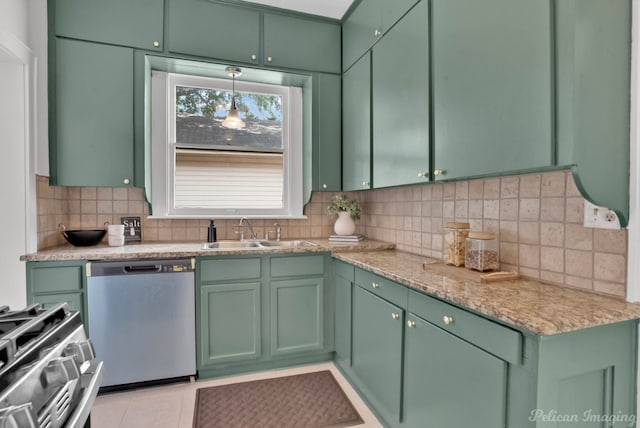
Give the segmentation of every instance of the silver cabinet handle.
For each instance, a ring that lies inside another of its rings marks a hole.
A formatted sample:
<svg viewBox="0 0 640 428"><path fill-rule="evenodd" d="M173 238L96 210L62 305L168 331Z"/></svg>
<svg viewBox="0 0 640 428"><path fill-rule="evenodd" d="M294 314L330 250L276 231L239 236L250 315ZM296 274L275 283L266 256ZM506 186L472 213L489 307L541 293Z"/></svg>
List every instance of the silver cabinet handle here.
<svg viewBox="0 0 640 428"><path fill-rule="evenodd" d="M443 316L443 322L447 325L452 324L454 322L454 318L450 316Z"/></svg>
<svg viewBox="0 0 640 428"><path fill-rule="evenodd" d="M400 316L398 313L392 313L392 319L394 320L398 320Z"/></svg>
<svg viewBox="0 0 640 428"><path fill-rule="evenodd" d="M409 328L413 328L417 326L416 325L415 321L409 320L407 321L407 325Z"/></svg>
<svg viewBox="0 0 640 428"><path fill-rule="evenodd" d="M267 56L266 61L267 59L267 62L271 63L273 59L271 56Z"/></svg>
<svg viewBox="0 0 640 428"><path fill-rule="evenodd" d="M255 54L253 54L250 56L253 61L257 60L257 55Z"/></svg>
<svg viewBox="0 0 640 428"><path fill-rule="evenodd" d="M363 187L369 187L370 183L371 182L365 181L363 181L362 184Z"/></svg>
<svg viewBox="0 0 640 428"><path fill-rule="evenodd" d="M445 175L446 173L446 171L445 170L437 169L435 170L434 171L434 175L437 176Z"/></svg>
<svg viewBox="0 0 640 428"><path fill-rule="evenodd" d="M123 184L130 184L130 179L126 178L124 179L123 180Z"/></svg>
<svg viewBox="0 0 640 428"><path fill-rule="evenodd" d="M329 188L328 187L328 185L326 184L322 184L322 188L325 189Z"/></svg>
<svg viewBox="0 0 640 428"><path fill-rule="evenodd" d="M372 281L372 286L375 290L376 289L380 287L379 283L373 282Z"/></svg>
<svg viewBox="0 0 640 428"><path fill-rule="evenodd" d="M374 36L377 37L381 35L381 31L379 29L375 29L374 32Z"/></svg>
<svg viewBox="0 0 640 428"><path fill-rule="evenodd" d="M160 46L160 42L156 40L156 41L153 42L153 46L155 47L159 47Z"/></svg>
<svg viewBox="0 0 640 428"><path fill-rule="evenodd" d="M418 175L418 177L427 178L428 176L428 172L420 172L416 175Z"/></svg>

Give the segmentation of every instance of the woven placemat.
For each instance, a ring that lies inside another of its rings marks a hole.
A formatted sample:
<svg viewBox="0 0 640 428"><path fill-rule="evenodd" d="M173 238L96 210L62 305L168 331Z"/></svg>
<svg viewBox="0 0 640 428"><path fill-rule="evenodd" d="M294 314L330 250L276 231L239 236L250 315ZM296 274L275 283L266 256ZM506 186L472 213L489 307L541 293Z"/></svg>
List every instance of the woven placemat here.
<svg viewBox="0 0 640 428"><path fill-rule="evenodd" d="M194 419L194 428L249 428L253 427L268 428L279 428L324 427L339 428L362 424L362 419L336 381L329 370L298 375L204 388L197 389Z"/></svg>

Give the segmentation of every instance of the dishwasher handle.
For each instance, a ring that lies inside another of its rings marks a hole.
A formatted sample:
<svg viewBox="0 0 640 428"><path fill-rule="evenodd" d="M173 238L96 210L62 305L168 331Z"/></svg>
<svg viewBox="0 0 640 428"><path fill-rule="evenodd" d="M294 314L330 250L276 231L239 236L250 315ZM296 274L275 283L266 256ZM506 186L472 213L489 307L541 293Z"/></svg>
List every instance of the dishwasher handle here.
<svg viewBox="0 0 640 428"><path fill-rule="evenodd" d="M132 265L124 266L123 268L124 272L128 273L147 272L161 272L162 270L162 265L156 264L152 264L150 265Z"/></svg>

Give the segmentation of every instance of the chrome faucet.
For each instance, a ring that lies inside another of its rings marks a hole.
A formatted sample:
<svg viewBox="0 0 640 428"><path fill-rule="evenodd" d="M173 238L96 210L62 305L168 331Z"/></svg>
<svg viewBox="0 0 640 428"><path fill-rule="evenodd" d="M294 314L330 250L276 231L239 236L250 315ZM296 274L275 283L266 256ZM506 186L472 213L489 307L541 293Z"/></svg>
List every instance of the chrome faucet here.
<svg viewBox="0 0 640 428"><path fill-rule="evenodd" d="M274 223L276 234L276 240L279 241L281 240L281 225L278 223Z"/></svg>
<svg viewBox="0 0 640 428"><path fill-rule="evenodd" d="M256 232L253 229L247 217L243 217L240 219L239 226L239 227L246 226L249 230L251 234L252 239L256 240L257 239L258 239Z"/></svg>

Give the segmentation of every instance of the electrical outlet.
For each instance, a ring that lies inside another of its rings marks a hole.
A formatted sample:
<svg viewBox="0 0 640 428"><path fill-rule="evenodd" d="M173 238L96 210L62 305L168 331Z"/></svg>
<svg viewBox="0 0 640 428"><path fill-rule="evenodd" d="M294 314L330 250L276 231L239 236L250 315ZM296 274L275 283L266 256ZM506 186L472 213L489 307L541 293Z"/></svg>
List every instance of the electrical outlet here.
<svg viewBox="0 0 640 428"><path fill-rule="evenodd" d="M615 212L605 207L601 207L593 204L585 200L584 207L584 221L583 223L584 227L607 229L619 229L621 228L619 220Z"/></svg>

